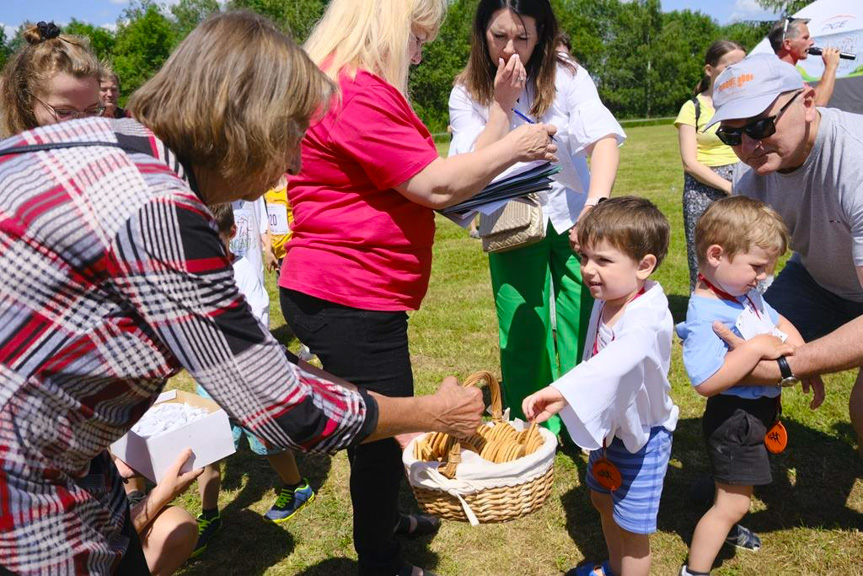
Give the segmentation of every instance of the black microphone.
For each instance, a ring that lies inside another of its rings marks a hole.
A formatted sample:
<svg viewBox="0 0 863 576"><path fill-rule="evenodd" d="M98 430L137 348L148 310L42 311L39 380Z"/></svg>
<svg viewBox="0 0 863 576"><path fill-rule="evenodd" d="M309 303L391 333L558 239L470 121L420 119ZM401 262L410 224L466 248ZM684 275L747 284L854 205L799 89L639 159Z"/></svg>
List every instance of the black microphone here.
<svg viewBox="0 0 863 576"><path fill-rule="evenodd" d="M823 51L822 52L822 48L813 46L808 49L808 53L812 55L821 56ZM844 52L840 52L840 58L848 60L856 60L856 54L848 53Z"/></svg>

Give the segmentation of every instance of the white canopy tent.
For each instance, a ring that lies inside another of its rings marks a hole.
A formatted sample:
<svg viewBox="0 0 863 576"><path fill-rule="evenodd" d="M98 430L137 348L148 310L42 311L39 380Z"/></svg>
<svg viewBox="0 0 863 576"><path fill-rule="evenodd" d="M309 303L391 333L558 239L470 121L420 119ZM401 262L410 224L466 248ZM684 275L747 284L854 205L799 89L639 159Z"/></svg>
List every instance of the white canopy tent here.
<svg viewBox="0 0 863 576"><path fill-rule="evenodd" d="M844 52L857 54L856 60L841 60L837 72L837 81L829 106L857 113L863 113L863 0L817 0L793 15L793 18L809 18L808 28L818 47L835 47ZM821 56L810 55L807 59L798 62L797 67L806 81L814 85L820 80L825 68ZM769 41L765 38L753 49L751 53L773 53Z"/></svg>

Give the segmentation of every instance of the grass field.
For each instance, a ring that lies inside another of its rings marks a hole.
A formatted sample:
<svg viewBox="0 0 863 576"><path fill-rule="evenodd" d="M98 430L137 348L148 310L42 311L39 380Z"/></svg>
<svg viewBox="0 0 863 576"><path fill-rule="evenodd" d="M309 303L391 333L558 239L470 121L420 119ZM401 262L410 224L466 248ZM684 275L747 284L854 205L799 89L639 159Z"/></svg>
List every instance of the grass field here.
<svg viewBox="0 0 863 576"><path fill-rule="evenodd" d="M791 436L788 450L774 459L774 484L756 491L753 509L743 523L762 535L764 546L759 553L736 553L724 547L713 574L726 576L755 574L846 575L863 574L863 465L856 455L846 406L853 377L850 373L826 377L828 398L818 411L809 411L807 398L796 388L784 394L784 422ZM299 456L300 467L318 493L316 501L281 528L261 519L273 499L274 472L244 447L223 464L224 485L220 503L225 527L202 559L187 566L182 574L269 574L331 576L355 574L356 566L351 534L351 508L347 485L349 471L346 456ZM435 537L404 542L405 559L443 575L550 575L562 573L586 558L601 559L606 555L598 518L591 506L584 480L587 458L578 451L560 449L555 460L555 489L542 510L512 523L476 527L447 521ZM445 375L463 377L481 368L499 372L496 325L487 264L478 242L468 238L466 232L439 217L431 285L421 310L410 316L410 339L417 394L430 394ZM624 147L615 195L634 194L650 198L671 220L673 232L670 254L655 277L665 288L676 322L683 318L689 293L680 201L682 174L673 126L628 128L629 139ZM652 538L654 575L675 575L685 558L694 526L705 509L688 501L689 486L708 471L700 429L704 400L690 389L681 361L680 347L675 345L671 372L672 394L681 411L659 516L659 531ZM272 329L278 338L282 324L275 284L270 277ZM201 508L194 488L178 502L196 515ZM191 380L185 375L173 379L170 386L191 389ZM408 488L403 489L404 507L416 509Z"/></svg>

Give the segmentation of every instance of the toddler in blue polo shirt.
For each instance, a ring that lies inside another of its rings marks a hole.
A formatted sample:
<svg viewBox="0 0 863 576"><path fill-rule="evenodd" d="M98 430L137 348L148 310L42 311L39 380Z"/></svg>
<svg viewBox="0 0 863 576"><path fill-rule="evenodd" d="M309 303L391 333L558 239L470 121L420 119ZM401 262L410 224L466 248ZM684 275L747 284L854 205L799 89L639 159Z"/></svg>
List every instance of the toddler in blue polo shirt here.
<svg viewBox="0 0 863 576"><path fill-rule="evenodd" d="M757 200L739 196L721 199L710 206L698 221L695 234L699 272L696 287L690 298L686 320L677 326L677 333L683 341L683 362L693 387L708 400L702 424L716 490L714 504L699 521L692 540L688 564L681 567L680 576L708 575L717 554L725 541L750 550L760 548L758 535L737 524L748 511L754 486L772 482L768 452L778 453L784 449L788 437L779 422L781 385L797 384L783 357L804 341L793 325L763 300L756 287L787 248L789 239L785 224L775 211ZM784 377L782 382L767 386L750 384L745 381L748 374L764 359L779 361ZM718 320L747 341L732 351L714 332L713 324ZM803 383L804 392L814 389L813 409L820 405L824 397L823 383L818 377Z"/></svg>

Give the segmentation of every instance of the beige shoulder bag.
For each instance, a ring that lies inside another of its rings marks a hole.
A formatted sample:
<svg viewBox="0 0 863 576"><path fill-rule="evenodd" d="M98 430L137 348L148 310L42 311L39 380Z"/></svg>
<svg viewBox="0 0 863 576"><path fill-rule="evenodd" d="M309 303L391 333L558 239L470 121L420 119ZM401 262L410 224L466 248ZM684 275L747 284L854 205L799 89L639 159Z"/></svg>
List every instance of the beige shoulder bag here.
<svg viewBox="0 0 863 576"><path fill-rule="evenodd" d="M509 201L502 207L489 215L480 214L479 234L482 239L483 250L490 253L504 252L537 243L545 237L545 225L542 209L536 194L532 193L526 196Z"/></svg>

